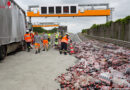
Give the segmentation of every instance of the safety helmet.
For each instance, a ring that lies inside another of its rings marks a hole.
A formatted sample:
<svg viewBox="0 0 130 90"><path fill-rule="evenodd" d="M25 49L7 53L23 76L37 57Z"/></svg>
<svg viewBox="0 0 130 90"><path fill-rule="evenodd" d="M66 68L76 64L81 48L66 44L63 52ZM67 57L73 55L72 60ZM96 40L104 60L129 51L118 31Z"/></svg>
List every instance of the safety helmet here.
<svg viewBox="0 0 130 90"><path fill-rule="evenodd" d="M66 33L66 35L69 35L69 33Z"/></svg>
<svg viewBox="0 0 130 90"><path fill-rule="evenodd" d="M33 33L33 31L30 32Z"/></svg>
<svg viewBox="0 0 130 90"><path fill-rule="evenodd" d="M29 31L30 30L26 30L27 34Z"/></svg>

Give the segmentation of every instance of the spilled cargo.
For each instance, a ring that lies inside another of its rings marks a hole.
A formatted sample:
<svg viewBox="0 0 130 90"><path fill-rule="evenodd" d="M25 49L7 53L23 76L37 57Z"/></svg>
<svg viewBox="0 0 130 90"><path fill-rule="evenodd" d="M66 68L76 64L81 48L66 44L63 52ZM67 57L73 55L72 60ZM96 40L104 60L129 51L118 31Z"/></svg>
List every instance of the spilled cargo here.
<svg viewBox="0 0 130 90"><path fill-rule="evenodd" d="M67 90L92 90L99 89L108 90L116 88L130 88L130 67L129 62L130 64L130 50L125 48L113 45L114 44L103 43L96 41L92 40L88 40L88 41L80 43L76 43L75 46L75 57L79 59L79 61L73 66L69 68L68 68L66 73L59 76L56 79L57 82L60 83L61 89L64 90L64 89Z"/></svg>

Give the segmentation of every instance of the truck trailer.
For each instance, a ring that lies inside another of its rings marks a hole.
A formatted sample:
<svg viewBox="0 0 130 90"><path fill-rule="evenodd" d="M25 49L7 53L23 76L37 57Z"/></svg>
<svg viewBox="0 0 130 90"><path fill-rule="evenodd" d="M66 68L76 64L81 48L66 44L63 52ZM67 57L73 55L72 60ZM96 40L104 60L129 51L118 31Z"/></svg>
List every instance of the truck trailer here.
<svg viewBox="0 0 130 90"><path fill-rule="evenodd" d="M26 15L24 10L13 0L0 0L0 60L4 59L8 53L10 53L14 51L21 46L24 41L24 36L26 29Z"/></svg>

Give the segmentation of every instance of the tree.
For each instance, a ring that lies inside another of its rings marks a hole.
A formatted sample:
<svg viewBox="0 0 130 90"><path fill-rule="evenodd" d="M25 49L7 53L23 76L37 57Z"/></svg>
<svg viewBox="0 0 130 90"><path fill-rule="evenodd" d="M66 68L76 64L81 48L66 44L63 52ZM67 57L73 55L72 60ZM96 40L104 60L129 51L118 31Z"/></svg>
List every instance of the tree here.
<svg viewBox="0 0 130 90"><path fill-rule="evenodd" d="M82 33L86 33L87 31L88 30L84 29L83 28Z"/></svg>

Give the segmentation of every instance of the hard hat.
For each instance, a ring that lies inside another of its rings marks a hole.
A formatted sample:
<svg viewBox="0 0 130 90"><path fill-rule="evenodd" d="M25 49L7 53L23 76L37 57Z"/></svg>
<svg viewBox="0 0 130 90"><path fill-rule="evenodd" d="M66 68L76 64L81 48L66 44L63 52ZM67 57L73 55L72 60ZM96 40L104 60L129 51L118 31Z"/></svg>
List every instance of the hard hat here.
<svg viewBox="0 0 130 90"><path fill-rule="evenodd" d="M69 35L69 33L66 33L66 35Z"/></svg>
<svg viewBox="0 0 130 90"><path fill-rule="evenodd" d="M29 30L26 30L26 32L29 32Z"/></svg>

